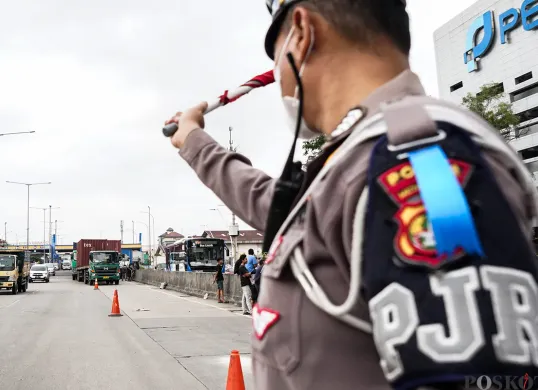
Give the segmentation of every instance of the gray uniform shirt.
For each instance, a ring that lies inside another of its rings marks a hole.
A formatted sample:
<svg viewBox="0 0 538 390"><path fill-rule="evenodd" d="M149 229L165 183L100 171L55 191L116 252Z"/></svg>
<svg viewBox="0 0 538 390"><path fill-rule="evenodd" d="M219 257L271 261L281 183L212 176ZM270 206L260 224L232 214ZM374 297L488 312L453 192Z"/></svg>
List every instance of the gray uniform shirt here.
<svg viewBox="0 0 538 390"><path fill-rule="evenodd" d="M346 299L349 289L350 275L351 252L354 213L360 196L365 186L369 155L375 141L371 140L361 144L319 182L304 206L278 242L273 260L266 263L262 277L263 288L254 311L254 328L252 340L252 356L256 390L292 390L362 389L373 390L390 388L379 365L379 357L371 335L360 331L325 313L310 301L290 270L289 261L292 250L299 245L310 270L333 304L340 304ZM263 172L252 167L250 161L240 154L228 151L202 130L198 129L189 134L180 154L195 171L203 183L213 191L240 218L256 229L264 230L272 197L275 180ZM512 174L513 162L500 153L488 150L485 157L504 193L524 225L529 219L531 207L529 197ZM363 122L378 112L382 103L412 95L424 95L424 91L417 76L410 71L405 71L370 95L362 104L364 111ZM369 322L369 317L366 304L360 301L353 314ZM329 145L350 135L351 129L329 139Z"/></svg>

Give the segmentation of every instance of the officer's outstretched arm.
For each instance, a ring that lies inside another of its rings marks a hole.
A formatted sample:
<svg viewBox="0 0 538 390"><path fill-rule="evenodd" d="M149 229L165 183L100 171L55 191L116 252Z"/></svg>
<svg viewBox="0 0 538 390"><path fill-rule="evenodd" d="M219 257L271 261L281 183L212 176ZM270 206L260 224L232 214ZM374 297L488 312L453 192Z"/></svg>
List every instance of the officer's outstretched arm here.
<svg viewBox="0 0 538 390"><path fill-rule="evenodd" d="M274 188L274 179L258 169L253 168L250 161L243 155L229 151L220 145L209 135L200 128L190 133L179 153L182 158L190 165L204 184L209 188L241 219L254 228L261 230L265 229L266 222Z"/></svg>

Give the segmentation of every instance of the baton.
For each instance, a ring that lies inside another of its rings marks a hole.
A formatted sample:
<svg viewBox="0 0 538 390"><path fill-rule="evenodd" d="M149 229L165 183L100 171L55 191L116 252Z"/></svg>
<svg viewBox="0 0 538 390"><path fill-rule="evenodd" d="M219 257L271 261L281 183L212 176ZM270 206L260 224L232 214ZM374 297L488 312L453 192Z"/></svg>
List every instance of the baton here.
<svg viewBox="0 0 538 390"><path fill-rule="evenodd" d="M204 115L209 113L219 107L224 106L234 101L247 94L255 88L263 87L272 83L275 81L272 70L256 76L236 89L230 92L227 90L217 99L209 104L207 109L205 110ZM177 123L171 123L162 128L163 134L167 137L172 137L178 129Z"/></svg>

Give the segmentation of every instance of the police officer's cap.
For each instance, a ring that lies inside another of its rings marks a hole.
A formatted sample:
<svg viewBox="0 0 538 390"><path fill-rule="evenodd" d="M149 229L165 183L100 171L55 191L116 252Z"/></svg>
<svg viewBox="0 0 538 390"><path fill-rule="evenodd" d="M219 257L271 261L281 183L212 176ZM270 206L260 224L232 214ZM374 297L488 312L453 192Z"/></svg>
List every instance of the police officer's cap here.
<svg viewBox="0 0 538 390"><path fill-rule="evenodd" d="M293 5L304 0L266 0L267 7L272 17L272 22L266 35L265 42L265 49L268 56L272 59L274 59L274 47L276 39L285 17L287 10ZM403 3L404 7L406 4L406 0L388 0L397 3Z"/></svg>

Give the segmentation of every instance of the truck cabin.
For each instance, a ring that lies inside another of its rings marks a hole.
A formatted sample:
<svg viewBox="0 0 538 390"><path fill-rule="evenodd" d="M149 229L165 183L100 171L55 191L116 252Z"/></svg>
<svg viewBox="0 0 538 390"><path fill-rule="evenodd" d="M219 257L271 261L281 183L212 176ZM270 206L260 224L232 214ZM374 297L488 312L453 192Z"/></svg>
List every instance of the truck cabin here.
<svg viewBox="0 0 538 390"><path fill-rule="evenodd" d="M17 255L13 255L9 254L11 255L0 255L0 272L10 271L14 271L17 265Z"/></svg>
<svg viewBox="0 0 538 390"><path fill-rule="evenodd" d="M119 255L117 252L113 251L92 251L89 255L89 259L91 263L98 264L117 264L119 261Z"/></svg>

